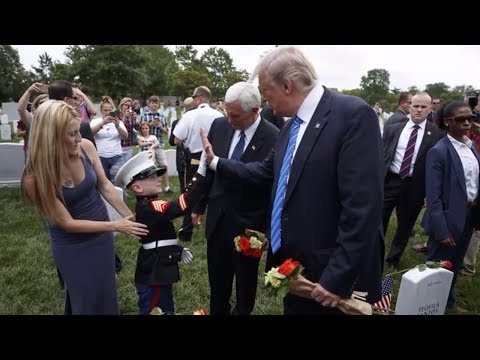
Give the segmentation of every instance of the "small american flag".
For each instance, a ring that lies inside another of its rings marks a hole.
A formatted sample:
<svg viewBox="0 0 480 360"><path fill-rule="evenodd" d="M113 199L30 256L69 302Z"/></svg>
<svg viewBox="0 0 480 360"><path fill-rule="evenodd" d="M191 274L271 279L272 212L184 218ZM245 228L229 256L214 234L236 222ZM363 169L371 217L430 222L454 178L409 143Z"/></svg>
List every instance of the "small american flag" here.
<svg viewBox="0 0 480 360"><path fill-rule="evenodd" d="M391 303L393 290L393 279L391 276L387 276L382 280L381 299L376 303L372 305L380 309L386 310L390 310Z"/></svg>

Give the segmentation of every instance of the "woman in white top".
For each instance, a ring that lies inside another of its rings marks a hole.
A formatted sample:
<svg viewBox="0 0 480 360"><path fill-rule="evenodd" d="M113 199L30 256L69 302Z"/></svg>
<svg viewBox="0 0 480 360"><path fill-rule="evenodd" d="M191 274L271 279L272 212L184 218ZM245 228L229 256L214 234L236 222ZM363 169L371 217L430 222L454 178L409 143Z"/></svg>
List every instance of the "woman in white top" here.
<svg viewBox="0 0 480 360"><path fill-rule="evenodd" d="M111 181L115 176L119 169L124 164L122 153L121 139L128 139L128 134L125 125L120 119L120 114L114 112L114 105L112 99L105 95L102 99L100 107L102 117L93 119L90 124L97 146L98 153L107 178Z"/></svg>

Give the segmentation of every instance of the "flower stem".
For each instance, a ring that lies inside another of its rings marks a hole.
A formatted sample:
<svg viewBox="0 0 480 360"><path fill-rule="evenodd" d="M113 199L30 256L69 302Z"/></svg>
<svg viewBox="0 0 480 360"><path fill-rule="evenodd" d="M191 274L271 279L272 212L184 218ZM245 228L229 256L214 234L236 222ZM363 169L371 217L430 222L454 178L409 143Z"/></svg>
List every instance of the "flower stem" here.
<svg viewBox="0 0 480 360"><path fill-rule="evenodd" d="M399 274L404 273L412 269L410 269L409 267L409 269L405 269L398 271L386 274L385 277Z"/></svg>

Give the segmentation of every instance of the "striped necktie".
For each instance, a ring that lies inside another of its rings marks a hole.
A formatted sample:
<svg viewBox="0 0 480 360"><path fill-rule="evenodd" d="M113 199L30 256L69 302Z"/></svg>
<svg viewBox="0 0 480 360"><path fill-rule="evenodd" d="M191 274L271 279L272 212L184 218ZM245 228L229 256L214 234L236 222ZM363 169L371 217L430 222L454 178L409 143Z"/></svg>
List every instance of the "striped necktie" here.
<svg viewBox="0 0 480 360"><path fill-rule="evenodd" d="M404 155L399 174L400 178L403 179L407 177L410 173L412 160L415 148L416 141L418 133L419 125L415 125L410 135L410 136L407 147L405 151Z"/></svg>
<svg viewBox="0 0 480 360"><path fill-rule="evenodd" d="M272 211L271 222L271 243L272 253L276 253L280 247L281 241L281 217L286 191L293 155L296 146L296 142L300 126L303 121L297 116L295 118L290 130L289 139L285 154L283 160L277 184L276 192Z"/></svg>

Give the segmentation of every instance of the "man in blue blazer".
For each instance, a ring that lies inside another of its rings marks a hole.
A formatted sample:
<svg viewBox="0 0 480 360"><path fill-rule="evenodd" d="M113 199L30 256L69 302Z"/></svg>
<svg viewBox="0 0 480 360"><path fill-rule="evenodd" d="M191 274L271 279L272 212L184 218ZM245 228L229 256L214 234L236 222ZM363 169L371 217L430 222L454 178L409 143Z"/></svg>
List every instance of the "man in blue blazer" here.
<svg viewBox="0 0 480 360"><path fill-rule="evenodd" d="M203 139L207 163L218 175L259 184L273 180L270 246L270 264L277 265L288 258L300 261L305 268L304 276L316 285L309 299L289 294L284 298L284 314L325 314L340 313L335 307L341 298L349 298L354 290L366 291L370 302L379 300L383 265L384 244L381 223L383 193L382 142L376 114L368 104L358 97L337 94L317 84L317 76L313 66L301 51L294 47L278 47L262 58L253 74L259 77L260 88L277 116L294 117L286 123L274 148L263 162L243 164L237 161L215 157L204 132Z"/></svg>

